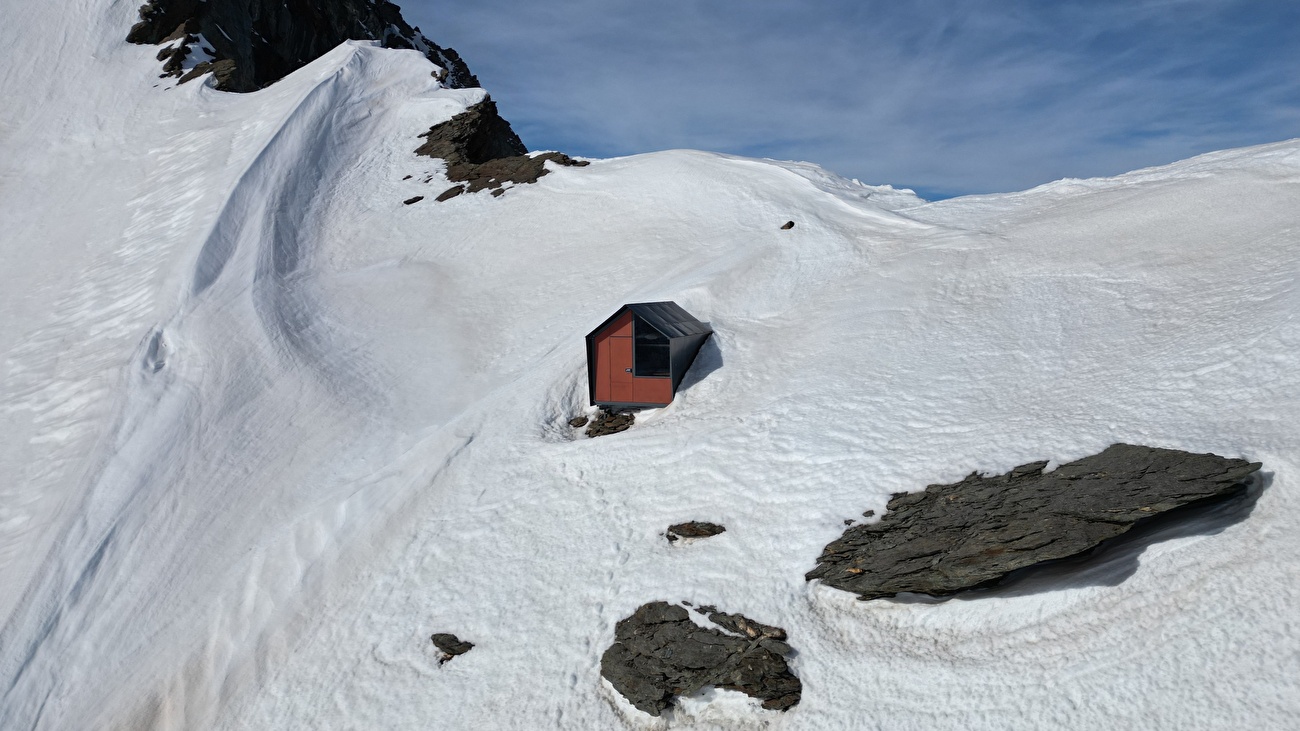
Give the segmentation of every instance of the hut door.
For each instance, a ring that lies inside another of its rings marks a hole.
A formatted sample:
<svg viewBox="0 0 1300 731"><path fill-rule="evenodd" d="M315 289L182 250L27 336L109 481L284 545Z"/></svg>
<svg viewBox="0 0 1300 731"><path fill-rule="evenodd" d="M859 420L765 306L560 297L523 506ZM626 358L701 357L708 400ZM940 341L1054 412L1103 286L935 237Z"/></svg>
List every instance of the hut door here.
<svg viewBox="0 0 1300 731"><path fill-rule="evenodd" d="M609 338L609 357L608 361L610 369L609 375L611 391L609 400L617 402L635 402L634 395L633 356L633 341L631 337L614 336Z"/></svg>
<svg viewBox="0 0 1300 731"><path fill-rule="evenodd" d="M594 395L597 402L615 402L634 403L633 344L632 312L625 312L597 335L595 341L596 350Z"/></svg>

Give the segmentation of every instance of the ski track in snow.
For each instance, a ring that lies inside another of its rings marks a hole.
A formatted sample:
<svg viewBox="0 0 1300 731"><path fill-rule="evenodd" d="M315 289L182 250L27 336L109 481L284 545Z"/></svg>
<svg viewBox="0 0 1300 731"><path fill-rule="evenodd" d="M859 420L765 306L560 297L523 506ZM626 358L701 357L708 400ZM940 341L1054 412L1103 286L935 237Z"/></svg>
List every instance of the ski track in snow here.
<svg viewBox="0 0 1300 731"><path fill-rule="evenodd" d="M19 295L1 295L3 345L0 560L0 728L1098 728L1284 728L1300 707L1294 602L1300 544L1291 526L1297 438L1297 141L1230 151L1104 180L1062 181L1021 193L925 203L906 192L842 180L813 166L682 151L597 161L492 196L466 195L435 205L442 163L412 155L418 133L481 99L481 90L440 90L420 55L351 42L255 95L148 82L152 51L119 43L133 8L114 4L99 25L62 32L57 63L19 66L0 77L7 91L36 79L49 98L13 106L3 116L0 221L37 254L7 244L3 262ZM1225 508L1088 564L947 602L856 600L802 579L823 546L866 509L881 513L891 493L1045 458L1073 460L1119 440L1259 459L1267 475L1254 507ZM657 722L630 709L598 676L617 619L654 599L713 604L789 630L804 701L785 715L731 693L710 691ZM643 414L631 431L595 440L577 438L564 422L586 406L582 336L623 301L675 299L716 329L672 406ZM662 538L667 524L694 519L724 523L726 534L677 547ZM428 634L451 630L477 647L441 667ZM42 192L64 188L80 207L52 222ZM59 14L40 9L25 27L49 32Z"/></svg>

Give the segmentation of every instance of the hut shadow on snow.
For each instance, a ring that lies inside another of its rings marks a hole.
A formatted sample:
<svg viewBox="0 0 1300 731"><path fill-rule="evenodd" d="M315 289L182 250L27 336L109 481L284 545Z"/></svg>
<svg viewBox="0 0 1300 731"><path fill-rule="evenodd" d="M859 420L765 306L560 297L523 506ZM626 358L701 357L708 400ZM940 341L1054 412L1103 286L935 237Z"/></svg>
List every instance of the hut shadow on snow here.
<svg viewBox="0 0 1300 731"><path fill-rule="evenodd" d="M711 337L703 343L690 368L684 376L678 389L679 393L690 390L698 383L723 366L723 356L716 337ZM705 324L711 327L711 322Z"/></svg>
<svg viewBox="0 0 1300 731"><path fill-rule="evenodd" d="M1091 586L1118 586L1137 571L1142 553L1151 545L1179 538L1217 534L1249 517L1263 492L1272 485L1273 472L1255 474L1230 496L1187 505L1161 514L1139 523L1126 533L1104 542L1084 554L1026 567L1010 573L988 586L969 589L945 597L934 597L918 594L902 594L883 600L901 603L934 603L954 600L975 601L986 598L1007 598Z"/></svg>

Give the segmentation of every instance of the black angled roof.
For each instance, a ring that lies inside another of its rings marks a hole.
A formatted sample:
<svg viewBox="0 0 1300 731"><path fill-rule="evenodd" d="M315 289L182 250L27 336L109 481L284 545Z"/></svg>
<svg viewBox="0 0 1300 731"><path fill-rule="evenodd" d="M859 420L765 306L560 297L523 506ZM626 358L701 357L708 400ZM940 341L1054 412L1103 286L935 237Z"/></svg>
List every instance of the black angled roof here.
<svg viewBox="0 0 1300 731"><path fill-rule="evenodd" d="M673 301L628 304L627 307L668 338L684 337L712 332L711 328L697 319Z"/></svg>
<svg viewBox="0 0 1300 731"><path fill-rule="evenodd" d="M624 305L591 333L589 337L598 333L621 314L624 309L629 309L669 339L713 333L712 328L697 319L674 302L668 301L657 302L635 303Z"/></svg>

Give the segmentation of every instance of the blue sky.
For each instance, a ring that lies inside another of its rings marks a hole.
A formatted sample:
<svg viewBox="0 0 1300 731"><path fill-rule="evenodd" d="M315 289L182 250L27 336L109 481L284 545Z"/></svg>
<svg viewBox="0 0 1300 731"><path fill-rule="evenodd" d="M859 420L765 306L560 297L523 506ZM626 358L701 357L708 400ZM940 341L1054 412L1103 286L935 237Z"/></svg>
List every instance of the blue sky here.
<svg viewBox="0 0 1300 731"><path fill-rule="evenodd" d="M927 198L1017 190L1060 178L1110 175L1214 150L1300 137L1300 2L1293 0L1097 0L1088 1L880 0L709 0L554 0L548 4L515 0L406 0L403 14L438 43L456 47L531 149L559 149L573 154L607 157L674 148L693 148L753 156L810 161L867 183L912 187Z"/></svg>

